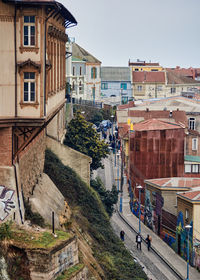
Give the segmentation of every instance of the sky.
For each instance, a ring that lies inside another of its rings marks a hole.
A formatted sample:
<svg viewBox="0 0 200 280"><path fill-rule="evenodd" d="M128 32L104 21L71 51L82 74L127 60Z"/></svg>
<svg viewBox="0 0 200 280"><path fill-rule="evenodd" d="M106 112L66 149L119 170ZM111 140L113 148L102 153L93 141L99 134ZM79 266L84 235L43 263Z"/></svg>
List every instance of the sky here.
<svg viewBox="0 0 200 280"><path fill-rule="evenodd" d="M128 66L128 61L144 60L147 62L159 62L162 67L174 67L178 66L185 67L200 67L200 0L59 0L72 14L76 19L79 24L75 27L70 28L66 31L69 37L74 37L77 44L78 44L102 62L102 66Z"/></svg>

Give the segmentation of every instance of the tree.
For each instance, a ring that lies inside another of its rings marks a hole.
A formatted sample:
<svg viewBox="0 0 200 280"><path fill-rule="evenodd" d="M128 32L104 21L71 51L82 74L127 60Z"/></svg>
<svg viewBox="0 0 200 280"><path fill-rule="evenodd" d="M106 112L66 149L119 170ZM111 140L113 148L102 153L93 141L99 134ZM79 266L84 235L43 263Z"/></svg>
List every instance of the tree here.
<svg viewBox="0 0 200 280"><path fill-rule="evenodd" d="M65 136L64 144L78 151L91 157L92 159L91 170L94 170L98 168L103 166L101 162L102 158L106 158L109 153L108 145L102 140L101 141L98 133L97 133L95 129L92 128L92 124L86 121L84 117L82 115L80 111L77 111L74 117L69 123L67 127L67 132Z"/></svg>
<svg viewBox="0 0 200 280"><path fill-rule="evenodd" d="M118 199L118 192L115 185L112 186L112 190L110 191L105 189L105 187L102 182L100 178L98 176L97 178L90 181L91 188L92 186L98 193L102 202L103 203L106 210L110 217L112 214L114 210L114 205L117 203Z"/></svg>

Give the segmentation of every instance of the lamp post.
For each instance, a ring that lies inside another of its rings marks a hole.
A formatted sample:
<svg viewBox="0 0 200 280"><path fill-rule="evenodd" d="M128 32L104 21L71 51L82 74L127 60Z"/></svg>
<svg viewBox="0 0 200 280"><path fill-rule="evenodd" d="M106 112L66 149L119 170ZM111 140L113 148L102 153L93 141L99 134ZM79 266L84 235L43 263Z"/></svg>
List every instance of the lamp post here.
<svg viewBox="0 0 200 280"><path fill-rule="evenodd" d="M117 154L117 158L118 160L117 163L118 161L117 166L117 190L119 193L119 162L120 150Z"/></svg>
<svg viewBox="0 0 200 280"><path fill-rule="evenodd" d="M112 140L113 138L113 121L114 115L113 114L111 115L112 121Z"/></svg>
<svg viewBox="0 0 200 280"><path fill-rule="evenodd" d="M191 225L186 225L185 228L187 232L187 276L186 280L189 280L189 232L192 227Z"/></svg>
<svg viewBox="0 0 200 280"><path fill-rule="evenodd" d="M139 233L141 233L141 189L144 188L140 185L136 187L139 191Z"/></svg>

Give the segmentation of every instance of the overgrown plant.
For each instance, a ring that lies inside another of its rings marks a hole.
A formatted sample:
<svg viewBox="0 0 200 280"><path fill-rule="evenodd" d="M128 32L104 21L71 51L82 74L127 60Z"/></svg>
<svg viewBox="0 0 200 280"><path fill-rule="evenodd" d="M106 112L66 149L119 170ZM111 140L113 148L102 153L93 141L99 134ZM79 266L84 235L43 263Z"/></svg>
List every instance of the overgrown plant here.
<svg viewBox="0 0 200 280"><path fill-rule="evenodd" d="M104 205L106 210L110 217L112 214L114 210L114 205L117 203L118 199L118 193L115 185L112 186L112 190L110 191L105 189L105 187L103 184L103 183L99 177L95 178L97 179L92 179L90 182L91 187L93 187L98 193L102 202Z"/></svg>
<svg viewBox="0 0 200 280"><path fill-rule="evenodd" d="M66 199L70 206L74 208L76 207L80 209L79 217L83 216L87 220L88 224L87 228L90 235L93 240L93 253L96 258L103 269L105 273L105 280L137 280L139 279L144 280L148 279L138 264L134 263L132 256L126 249L124 245L118 237L114 234L107 214L95 190L82 181L72 169L62 164L61 162L51 151L47 150L46 153L44 172L48 175Z"/></svg>
<svg viewBox="0 0 200 280"><path fill-rule="evenodd" d="M0 239L1 241L5 239L11 239L12 237L12 232L11 228L12 224L12 221L8 221L6 222L1 224L0 227Z"/></svg>

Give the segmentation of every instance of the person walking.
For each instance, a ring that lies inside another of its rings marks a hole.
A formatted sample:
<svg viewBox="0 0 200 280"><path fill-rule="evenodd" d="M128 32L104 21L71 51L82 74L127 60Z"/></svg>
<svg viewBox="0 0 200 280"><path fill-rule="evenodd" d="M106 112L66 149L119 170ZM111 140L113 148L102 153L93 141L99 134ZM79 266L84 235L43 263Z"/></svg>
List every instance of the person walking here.
<svg viewBox="0 0 200 280"><path fill-rule="evenodd" d="M120 233L120 237L123 242L124 240L125 232L122 230Z"/></svg>
<svg viewBox="0 0 200 280"><path fill-rule="evenodd" d="M145 238L147 245L148 251L149 251L151 247L151 243L152 239L150 235L148 233L146 240Z"/></svg>
<svg viewBox="0 0 200 280"><path fill-rule="evenodd" d="M139 232L136 236L137 250L139 246L140 251L141 249L142 238L140 234Z"/></svg>

